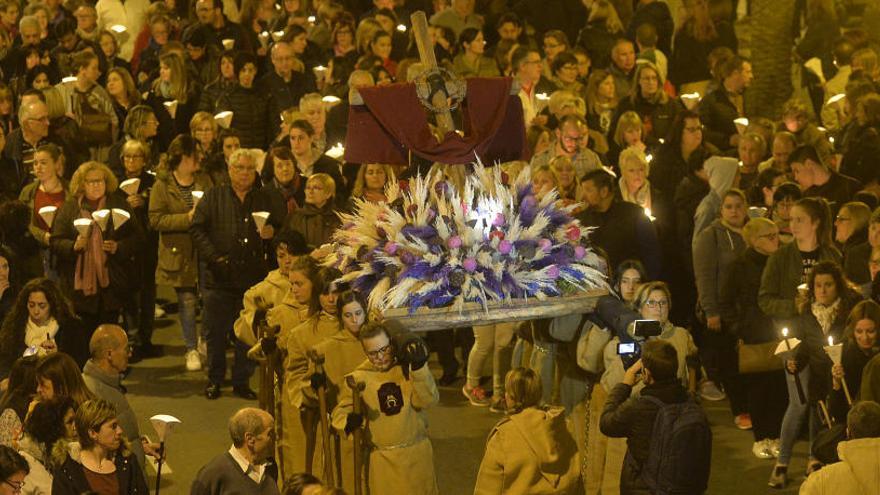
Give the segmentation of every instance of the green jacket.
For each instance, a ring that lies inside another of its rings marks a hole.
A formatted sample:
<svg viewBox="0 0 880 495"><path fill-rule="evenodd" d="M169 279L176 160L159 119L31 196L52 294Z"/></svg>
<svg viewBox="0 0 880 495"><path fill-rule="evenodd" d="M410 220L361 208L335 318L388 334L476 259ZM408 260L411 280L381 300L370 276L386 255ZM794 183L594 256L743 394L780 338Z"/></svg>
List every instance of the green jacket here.
<svg viewBox="0 0 880 495"><path fill-rule="evenodd" d="M797 288L802 282L802 259L796 243L792 242L779 248L777 252L770 256L762 274L758 303L764 313L776 319L788 319L795 318L798 314L795 302L797 294ZM841 264L841 253L832 246L820 246L819 261L829 260Z"/></svg>

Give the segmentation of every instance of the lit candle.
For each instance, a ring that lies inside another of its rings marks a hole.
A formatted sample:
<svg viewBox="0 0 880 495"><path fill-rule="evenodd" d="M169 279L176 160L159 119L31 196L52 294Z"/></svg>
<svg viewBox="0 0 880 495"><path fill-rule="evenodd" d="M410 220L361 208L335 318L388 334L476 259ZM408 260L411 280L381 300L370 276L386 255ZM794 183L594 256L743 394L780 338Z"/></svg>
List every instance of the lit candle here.
<svg viewBox="0 0 880 495"><path fill-rule="evenodd" d="M828 335L828 345L830 346L834 346L833 340L833 336Z"/></svg>
<svg viewBox="0 0 880 495"><path fill-rule="evenodd" d="M786 327L782 329L782 334L784 338L787 338L788 332L788 328Z"/></svg>

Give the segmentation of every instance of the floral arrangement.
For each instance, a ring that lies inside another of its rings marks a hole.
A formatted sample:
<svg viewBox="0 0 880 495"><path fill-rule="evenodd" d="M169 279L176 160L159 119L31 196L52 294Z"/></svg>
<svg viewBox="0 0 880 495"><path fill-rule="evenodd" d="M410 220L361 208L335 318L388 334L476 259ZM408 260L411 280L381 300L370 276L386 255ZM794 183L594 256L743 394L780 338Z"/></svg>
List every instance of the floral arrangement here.
<svg viewBox="0 0 880 495"><path fill-rule="evenodd" d="M416 177L405 193L393 184L386 190L387 204L356 200L353 214L342 214L342 227L333 235L337 246L335 264L343 270L342 280L367 296L371 308L380 309L408 307L411 313L422 307L434 308L452 306L460 308L467 302L480 303L486 310L489 302L532 298L543 299L606 286L603 273L596 269L599 259L586 247L587 231L570 215L574 206L558 207L555 190L539 200L533 193L529 168L525 168L510 186L504 184L500 167L485 167L478 161L460 189L456 188L435 169L426 177Z"/></svg>

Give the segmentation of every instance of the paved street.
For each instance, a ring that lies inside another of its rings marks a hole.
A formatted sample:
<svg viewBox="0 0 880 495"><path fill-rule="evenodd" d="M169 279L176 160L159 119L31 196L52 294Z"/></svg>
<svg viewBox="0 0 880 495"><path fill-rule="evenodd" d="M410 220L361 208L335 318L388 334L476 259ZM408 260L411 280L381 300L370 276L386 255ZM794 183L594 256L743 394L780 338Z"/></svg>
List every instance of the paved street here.
<svg viewBox="0 0 880 495"><path fill-rule="evenodd" d="M175 318L158 320L154 341L165 345L166 356L136 364L125 383L129 391L129 400L140 419L142 432L155 436L148 422L150 416L160 413L173 414L183 421L182 427L170 438L167 448L172 475L163 470L162 493L170 495L188 494L191 480L200 467L216 454L228 449L230 443L225 422L231 413L247 403L231 395L231 388L224 388L224 394L218 401L209 401L201 394L206 381L203 372L185 372L183 358L184 350ZM440 488L443 495L471 494L487 434L499 417L486 409L468 406L459 389L460 381L457 386L441 388L441 404L428 413ZM735 429L725 402L706 404L714 434L712 473L709 494L729 495L774 493L794 494L803 478L805 442L799 442L790 471L794 480L786 491L771 490L765 486L773 462L757 460L751 453L751 433ZM148 469L151 489L155 486L155 473Z"/></svg>

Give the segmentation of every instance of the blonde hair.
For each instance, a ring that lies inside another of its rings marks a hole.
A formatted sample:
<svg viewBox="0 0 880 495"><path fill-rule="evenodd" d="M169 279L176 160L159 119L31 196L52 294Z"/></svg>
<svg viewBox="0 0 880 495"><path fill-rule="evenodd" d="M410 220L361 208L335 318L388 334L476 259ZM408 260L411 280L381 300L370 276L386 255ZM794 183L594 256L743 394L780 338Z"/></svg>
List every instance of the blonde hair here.
<svg viewBox="0 0 880 495"><path fill-rule="evenodd" d="M118 184L118 180L108 166L100 162L94 161L87 161L80 165L74 173L70 182L69 191L75 196L82 196L84 193L85 178L88 173L96 170L101 172L104 176L106 195L116 191Z"/></svg>
<svg viewBox="0 0 880 495"><path fill-rule="evenodd" d="M325 173L315 173L308 177L306 185L309 182L315 181L320 182L325 189L330 192L331 198L335 197L336 193L336 187L334 179L329 175Z"/></svg>
<svg viewBox="0 0 880 495"><path fill-rule="evenodd" d="M618 161L618 168L622 171L627 165L635 163L643 168L648 175L650 171L650 166L647 160L645 153L641 150L635 147L628 147L620 153Z"/></svg>
<svg viewBox="0 0 880 495"><path fill-rule="evenodd" d="M561 199L576 199L579 181L571 159L563 154L552 159L548 164L549 170L553 173L556 184L558 194ZM572 168L575 173L575 178L570 185L563 187L560 180L560 169L566 165Z"/></svg>
<svg viewBox="0 0 880 495"><path fill-rule="evenodd" d="M742 236L748 246L752 246L758 236L767 231L772 229L778 231L778 226L770 219L762 217L750 219L745 225L742 230Z"/></svg>
<svg viewBox="0 0 880 495"><path fill-rule="evenodd" d="M137 149L143 154L145 167L149 162L150 164L151 152L150 147L144 142L139 140L133 139L128 139L123 145L120 151L120 154L123 155L128 151L133 149ZM119 157L124 160L123 156Z"/></svg>
<svg viewBox="0 0 880 495"><path fill-rule="evenodd" d="M186 67L182 57L173 51L160 56L160 63L165 65L169 68L171 75L170 81L171 91L171 95L182 104L186 103L190 87L189 79ZM154 90L158 89L161 79L157 78L153 85Z"/></svg>
<svg viewBox="0 0 880 495"><path fill-rule="evenodd" d="M320 109L324 110L324 106L321 94L317 93L310 93L303 95L299 101L299 112L305 112L305 108L313 105Z"/></svg>
<svg viewBox="0 0 880 495"><path fill-rule="evenodd" d="M510 413L518 413L529 407L535 407L541 404L543 392L541 381L535 371L529 368L518 367L509 371L505 378L505 392L510 404Z"/></svg>
<svg viewBox="0 0 880 495"><path fill-rule="evenodd" d="M620 116L615 129L613 139L616 144L623 147L625 144L624 137L624 133L631 130L640 129L644 135L643 123L639 115L634 111L627 111Z"/></svg>
<svg viewBox="0 0 880 495"><path fill-rule="evenodd" d="M851 218L853 232L863 229L868 225L871 215L871 210L865 203L858 201L855 201L844 204L839 211L846 209Z"/></svg>
<svg viewBox="0 0 880 495"><path fill-rule="evenodd" d="M216 135L218 131L218 126L215 120L213 115L208 112L200 111L195 113L191 119L189 125L190 129L190 133L193 134L196 132L197 128L206 123L207 123L211 126L212 132Z"/></svg>
<svg viewBox="0 0 880 495"><path fill-rule="evenodd" d="M378 31L383 31L381 24L373 18L367 17L360 21L356 29L355 36L355 40L358 53L362 55L371 53L370 48L373 38Z"/></svg>
<svg viewBox="0 0 880 495"><path fill-rule="evenodd" d="M393 183L396 179L393 168L388 164L372 163L368 163L362 165L358 171L355 181L352 188L351 197L356 198L362 197L365 189L365 175L367 167L372 165L381 166L386 176L385 184Z"/></svg>
<svg viewBox="0 0 880 495"><path fill-rule="evenodd" d="M590 74L586 89L586 100L589 111L596 114L600 113L605 109L600 106L599 95L599 88L604 81L611 76L613 81L613 75L609 72L603 69L598 69ZM617 106L619 98L615 91L609 106L613 108Z"/></svg>
<svg viewBox="0 0 880 495"><path fill-rule="evenodd" d="M636 69L632 80L633 82L630 98L634 103L641 94L641 88L639 82L642 72L647 69L654 72L658 81L658 87L656 92L650 98L650 102L656 104L663 104L667 103L669 98L663 88L665 84L663 76L657 66L651 62L644 60L639 60L636 65Z"/></svg>
<svg viewBox="0 0 880 495"><path fill-rule="evenodd" d="M566 107L574 107L575 113L581 117L585 117L586 113L586 105L583 99L570 90L559 90L552 93L548 103L548 108L552 114L557 115L561 113Z"/></svg>
<svg viewBox="0 0 880 495"><path fill-rule="evenodd" d="M554 188L558 188L559 186L557 174L551 169L549 164L545 164L534 168L531 172L531 176L532 182L536 178L538 174L546 173L549 174L552 179L554 184Z"/></svg>

